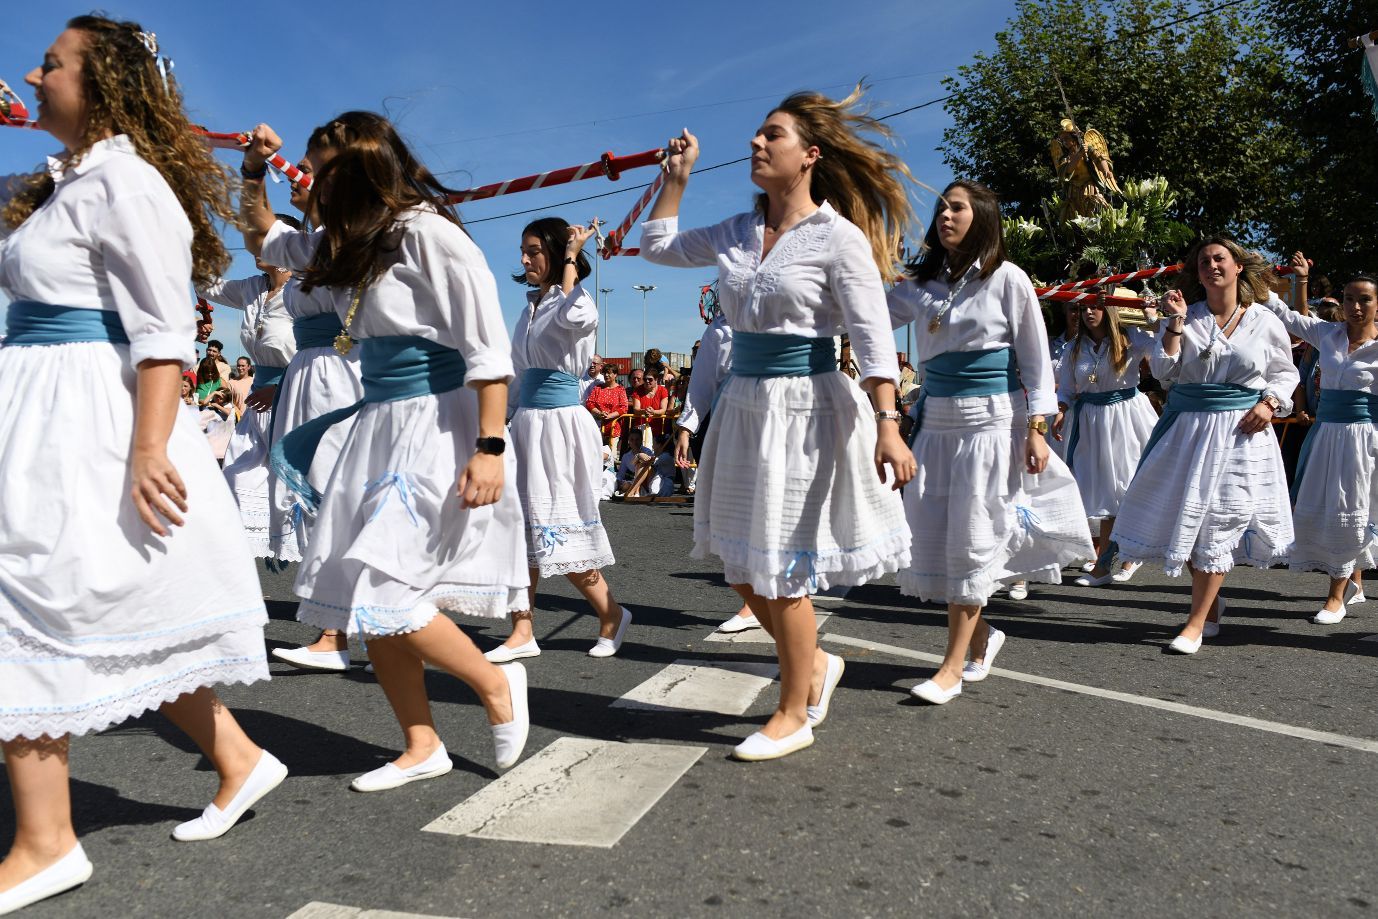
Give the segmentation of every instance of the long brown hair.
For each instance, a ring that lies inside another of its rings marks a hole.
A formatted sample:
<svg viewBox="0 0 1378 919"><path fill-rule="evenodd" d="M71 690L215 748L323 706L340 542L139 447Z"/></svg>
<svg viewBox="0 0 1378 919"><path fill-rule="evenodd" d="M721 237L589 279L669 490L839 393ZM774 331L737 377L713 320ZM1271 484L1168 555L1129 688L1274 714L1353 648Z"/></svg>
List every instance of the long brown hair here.
<svg viewBox="0 0 1378 919"><path fill-rule="evenodd" d="M916 221L903 181L913 178L905 162L878 144L861 136L863 131L889 138L893 132L859 105L864 89L860 84L843 100L834 100L814 91L791 94L772 110L792 116L804 147L817 146L822 154L811 168L810 193L814 203L829 202L838 213L861 229L871 245L874 260L883 278L890 280L899 273L898 254L907 229ZM765 211L764 195L757 198L757 206Z"/></svg>
<svg viewBox="0 0 1378 919"><path fill-rule="evenodd" d="M316 286L343 288L365 286L375 280L395 257L402 238L396 220L404 210L427 205L462 229L462 223L443 198L450 193L412 153L391 123L380 114L350 110L314 130L308 140L307 151L330 151L335 154L314 176L307 212L317 217L325 235L302 279L302 289L308 292Z"/></svg>
<svg viewBox="0 0 1378 919"><path fill-rule="evenodd" d="M138 36L144 31L138 23L85 14L69 20L66 27L83 32L85 39L82 64L83 97L88 109L83 136L70 157L73 166L107 133L128 135L138 155L158 171L180 203L192 227L192 281L199 285L208 284L227 270L231 259L216 228L216 221L233 221L235 214L230 202L233 180L194 132L184 110L182 96L174 76L159 71L156 58ZM54 183L46 168L36 171L4 209L3 218L11 228L19 226L54 193Z"/></svg>
<svg viewBox="0 0 1378 919"><path fill-rule="evenodd" d="M980 279L988 278L1007 258L1004 242L998 196L988 187L972 180L958 179L949 184L935 203L933 215L918 256L906 266L907 274L918 283L935 280L946 267L950 279L960 278L978 259L981 263ZM938 232L938 219L946 204L946 197L952 190L961 188L966 192L972 206L972 221L957 252L949 254L942 245Z"/></svg>
<svg viewBox="0 0 1378 919"><path fill-rule="evenodd" d="M1127 338L1121 326L1117 307L1103 305L1103 321L1106 327L1112 365L1117 375L1123 374L1128 365L1129 351ZM1074 340L1071 360L1075 363L1084 339L1091 339L1083 311L1078 325L1078 332ZM1101 288L1089 288L1087 292L1100 292Z"/></svg>
<svg viewBox="0 0 1378 919"><path fill-rule="evenodd" d="M1237 280L1237 296L1239 305L1267 302L1272 292L1272 285L1278 277L1270 261L1258 253L1245 249L1230 237L1221 235L1204 238L1197 242L1188 252L1183 260L1183 269L1179 274L1178 288L1189 304L1205 299L1205 290L1199 279L1198 262L1201 252L1210 245L1218 245L1226 249L1243 270Z"/></svg>

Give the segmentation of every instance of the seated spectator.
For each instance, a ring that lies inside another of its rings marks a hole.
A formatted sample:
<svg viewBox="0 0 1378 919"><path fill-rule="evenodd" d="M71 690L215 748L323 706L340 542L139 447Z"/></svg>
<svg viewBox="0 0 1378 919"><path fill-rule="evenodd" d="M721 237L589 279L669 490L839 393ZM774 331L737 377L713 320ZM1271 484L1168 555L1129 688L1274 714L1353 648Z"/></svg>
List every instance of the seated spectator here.
<svg viewBox="0 0 1378 919"><path fill-rule="evenodd" d="M647 446L627 451L618 470L618 491L628 498L649 497L666 497L673 494L675 469L673 454L667 450L663 450L657 455L651 447Z"/></svg>
<svg viewBox="0 0 1378 919"><path fill-rule="evenodd" d="M210 393L205 405L200 411L199 418L202 428L206 433L216 459L223 464L225 453L237 423L237 415L234 409L233 397L229 390L223 388Z"/></svg>
<svg viewBox="0 0 1378 919"><path fill-rule="evenodd" d="M636 425L649 428L651 440L657 443L664 439L665 435L667 417L670 413L670 402L668 390L658 382L657 378L649 368L642 374L640 384L630 395L631 413L636 417Z"/></svg>
<svg viewBox="0 0 1378 919"><path fill-rule="evenodd" d="M228 388L232 394L236 412L242 415L245 409L245 400L251 391L253 383L254 371L251 363L247 357L241 357L236 360L235 368L229 376Z"/></svg>
<svg viewBox="0 0 1378 919"><path fill-rule="evenodd" d="M605 365L604 359L600 355L594 354L591 359L585 374L580 378L580 402L586 404L590 392L595 388L603 383L603 369Z"/></svg>
<svg viewBox="0 0 1378 919"><path fill-rule="evenodd" d="M223 388L223 384L216 361L208 356L199 363L197 370L197 380L198 384L196 392L198 405L205 407L211 394Z"/></svg>
<svg viewBox="0 0 1378 919"><path fill-rule="evenodd" d="M620 419L628 412L627 394L617 382L617 369L611 365L604 365L602 369L603 378L600 385L593 387L588 394L585 405L593 415L602 432L604 443L609 445L615 457L622 434L622 423Z"/></svg>
<svg viewBox="0 0 1378 919"><path fill-rule="evenodd" d="M614 459L615 455L611 447L606 444L602 448L603 468L599 496L600 500L609 500L617 492L617 477Z"/></svg>

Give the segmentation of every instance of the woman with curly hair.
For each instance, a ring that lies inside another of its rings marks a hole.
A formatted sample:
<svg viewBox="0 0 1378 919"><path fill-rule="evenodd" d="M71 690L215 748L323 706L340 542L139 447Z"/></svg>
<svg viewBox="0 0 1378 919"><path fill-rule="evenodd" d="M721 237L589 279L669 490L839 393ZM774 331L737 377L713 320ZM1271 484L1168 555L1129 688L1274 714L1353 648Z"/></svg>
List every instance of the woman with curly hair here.
<svg viewBox="0 0 1378 919"><path fill-rule="evenodd" d="M1265 568L1286 561L1295 541L1286 475L1271 421L1290 412L1292 395L1299 381L1285 327L1264 305L1273 295L1268 284L1271 268L1261 256L1220 235L1199 241L1185 257L1181 289L1168 293L1159 343L1149 362L1154 376L1171 387L1165 409L1144 449L1142 461L1121 502L1109 549L1124 561L1161 563L1169 576L1179 576L1184 565L1192 574L1192 596L1188 622L1168 647L1175 653L1192 654L1218 633L1225 599L1216 600L1227 573L1239 562Z"/></svg>
<svg viewBox="0 0 1378 919"><path fill-rule="evenodd" d="M359 350L363 400L303 424L274 445L273 468L317 516L295 586L302 621L365 638L376 675L402 730L405 748L395 759L354 779L354 791L375 792L443 775L454 766L432 718L424 677L426 662L445 670L474 689L487 712L497 765L504 769L517 762L527 738L526 675L521 663L495 667L441 610L496 619L526 608L529 582L520 502L507 483L515 478L515 460L503 437L508 384L513 375L511 349L492 273L452 210L442 202L445 190L381 115L356 111L342 114L314 131L308 144L319 164L308 208L321 227L306 234L277 221L256 187L246 187L242 206L247 246L268 261L300 273L303 292L329 289L343 326L336 345L348 353ZM262 183L266 161L282 144L269 125L256 126L242 168L248 183ZM348 431L322 494L308 479L322 437L338 426Z"/></svg>
<svg viewBox="0 0 1378 919"><path fill-rule="evenodd" d="M601 437L590 413L579 402L579 374L590 365L597 339L598 306L581 284L592 270L582 249L594 233L590 227L571 226L560 217L545 217L528 224L521 233L521 272L512 279L528 286L527 305L517 323L513 338L514 366L521 386L510 426L517 461L517 488L526 519L527 561L532 582L527 610L512 615L512 631L506 642L485 654L497 664L541 654L532 629L538 578L563 574L592 606L599 619L599 636L587 654L600 659L616 655L632 617L616 600L600 570L615 561L600 515L598 493L602 480Z"/></svg>
<svg viewBox="0 0 1378 919"><path fill-rule="evenodd" d="M193 313L184 306L191 281L206 282L229 263L212 221L230 218L228 177L191 133L175 81L158 67L153 37L135 24L84 15L71 21L27 79L38 100L38 124L66 148L47 168L22 181L4 213L12 232L0 245L0 286L10 298L7 341L0 351L0 388L7 405L40 406L0 417L0 729L16 817L15 840L0 867L0 914L85 882L93 870L74 834L68 785L68 740L157 708L191 737L217 770L220 788L202 815L172 831L179 841L219 837L287 774L283 764L250 740L210 687L268 679L263 636L266 610L242 529L224 526L235 506L196 421L177 404L182 370L193 362ZM115 384L86 389L60 385L73 365ZM220 559L213 580L203 578L205 558Z"/></svg>
<svg viewBox="0 0 1378 919"><path fill-rule="evenodd" d="M700 145L687 130L669 142L665 182L643 231L642 255L652 262L681 267L718 266L721 309L734 331L731 375L721 389L703 448L695 505L695 557L716 554L723 560L725 577L775 638L781 671L780 703L765 725L733 749L737 759L762 760L784 757L813 743L813 727L825 719L844 661L819 649L811 594L833 585L860 585L895 571L908 562L910 541L897 488L911 479L915 464L899 433L896 394L899 368L886 310L883 278L896 272L895 254L912 214L903 183L909 172L899 159L863 135L886 133L883 125L859 110L861 88L840 102L812 92L795 93L769 112L750 141L752 182L761 190L754 208L708 228L679 230L679 206ZM848 332L861 386L839 370L833 337Z"/></svg>

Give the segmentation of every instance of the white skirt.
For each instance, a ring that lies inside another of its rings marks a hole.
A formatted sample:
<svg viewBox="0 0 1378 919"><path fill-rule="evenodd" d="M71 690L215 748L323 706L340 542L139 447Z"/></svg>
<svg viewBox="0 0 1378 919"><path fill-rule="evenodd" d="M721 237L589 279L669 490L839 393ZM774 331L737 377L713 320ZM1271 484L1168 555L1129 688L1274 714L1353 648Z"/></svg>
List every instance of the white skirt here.
<svg viewBox="0 0 1378 919"><path fill-rule="evenodd" d="M273 443L307 421L329 412L355 404L363 395L358 358L341 356L332 346L298 350L282 377L273 423ZM270 549L273 556L284 562L299 562L303 559L309 535L310 521L289 489L274 476L270 480ZM320 493L324 490L349 430L349 424L341 424L331 429L322 439L308 480Z"/></svg>
<svg viewBox="0 0 1378 919"><path fill-rule="evenodd" d="M440 609L484 617L498 617L527 608L527 574L523 518L515 487L517 462L511 449L504 453L504 485L500 501L483 508L464 509L457 494L457 482L473 452L478 434L478 407L475 392L463 387L443 393L390 402L368 403L346 425L349 431L327 484L295 586L302 599L297 618L314 625L377 637L411 632L426 626Z"/></svg>
<svg viewBox="0 0 1378 919"><path fill-rule="evenodd" d="M225 451L223 473L238 505L240 518L254 557L264 558L273 557L271 521L269 510L270 472L268 464L271 412L246 408Z"/></svg>
<svg viewBox="0 0 1378 919"><path fill-rule="evenodd" d="M140 519L129 496L129 452L134 426L135 372L128 366L129 348L100 342L0 349L0 422L0 711L0 740L93 733L202 687L268 679L263 633L266 616L260 587L231 496L196 417L178 410L167 452L188 490L185 524L165 539L154 535ZM71 372L77 367L100 386L73 386Z"/></svg>
<svg viewBox="0 0 1378 919"><path fill-rule="evenodd" d="M723 386L705 439L695 500L694 558L719 555L729 584L749 584L758 595L768 598L800 597L838 585L860 585L894 572L909 562L910 538L899 494L878 478L874 463L876 431L871 405L856 383L839 371L810 376L765 378L729 377Z"/></svg>
<svg viewBox="0 0 1378 919"><path fill-rule="evenodd" d="M1078 414L1076 425L1080 428L1075 457L1065 457L1076 481L1088 518L1096 520L1115 516L1158 417L1146 395L1138 393L1133 398L1110 405L1083 404Z"/></svg>
<svg viewBox="0 0 1378 919"><path fill-rule="evenodd" d="M904 508L914 540L912 565L898 575L902 592L929 602L984 606L1000 585L1017 579L1059 584L1064 566L1093 555L1085 513L1075 482L1062 460L1054 454L1043 473L1032 476L1023 471L1027 421L1022 395L1016 400L1009 394L949 398L931 397L925 401L923 423L912 448L919 467L915 478L905 489Z"/></svg>
<svg viewBox="0 0 1378 919"><path fill-rule="evenodd" d="M1169 576L1178 576L1188 560L1198 570L1211 573L1226 573L1237 563L1266 567L1286 562L1295 540L1287 484L1278 444L1271 427L1249 438L1236 430L1245 410L1222 412L1183 412L1144 459L1121 503L1112 536L1122 560L1161 563Z"/></svg>
<svg viewBox="0 0 1378 919"><path fill-rule="evenodd" d="M595 570L615 564L598 506L603 473L602 446L599 429L588 410L579 405L553 409L518 409L511 421L511 439L517 462L517 488L525 519L528 567L538 569L542 577Z"/></svg>
<svg viewBox="0 0 1378 919"><path fill-rule="evenodd" d="M1375 568L1373 549L1378 532L1378 479L1375 475L1375 459L1378 455L1378 427L1368 423L1317 423L1310 435L1309 455L1294 507L1296 542L1289 563L1294 570L1321 570L1333 578L1347 578L1354 570Z"/></svg>

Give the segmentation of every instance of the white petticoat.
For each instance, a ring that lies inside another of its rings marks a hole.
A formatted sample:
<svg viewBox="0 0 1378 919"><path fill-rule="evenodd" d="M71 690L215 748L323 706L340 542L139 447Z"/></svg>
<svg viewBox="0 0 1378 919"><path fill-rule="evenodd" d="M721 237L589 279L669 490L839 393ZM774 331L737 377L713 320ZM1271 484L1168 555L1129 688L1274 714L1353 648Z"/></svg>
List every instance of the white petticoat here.
<svg viewBox="0 0 1378 919"><path fill-rule="evenodd" d="M224 458L223 473L239 508L239 515L253 555L260 558L273 557L269 507L270 473L268 462L271 412L246 408L227 447Z"/></svg>
<svg viewBox="0 0 1378 919"><path fill-rule="evenodd" d="M1378 455L1378 428L1369 423L1317 423L1310 436L1309 458L1293 510L1296 540L1289 564L1292 569L1323 571L1333 578L1347 578L1356 569L1375 568L1373 548L1378 532L1378 479L1375 475L1375 459Z"/></svg>
<svg viewBox="0 0 1378 919"><path fill-rule="evenodd" d="M517 488L525 518L528 567L539 568L541 577L594 570L613 565L615 560L599 513L598 503L603 474L602 447L599 429L588 410L579 405L550 409L519 408L511 420L511 439L517 462Z"/></svg>
<svg viewBox="0 0 1378 919"><path fill-rule="evenodd" d="M308 420L358 402L363 395L358 358L343 357L332 346L299 350L289 364L282 378L273 423L273 443ZM301 511L297 498L273 475L270 484L270 547L272 555L283 562L300 562L304 556L310 529L310 518ZM308 480L320 493L324 491L349 429L348 423L334 426L321 440Z"/></svg>
<svg viewBox="0 0 1378 919"><path fill-rule="evenodd" d="M157 538L139 518L130 498L128 459L133 430L135 376L126 347L100 342L0 349L0 422L0 713L0 740L98 731L203 686L268 679L262 629L267 619L258 580L231 496L196 418L178 410L167 453L188 491L185 525ZM94 387L71 386L72 368L104 383Z"/></svg>
<svg viewBox="0 0 1378 919"><path fill-rule="evenodd" d="M898 574L901 592L931 602L983 606L1004 581L1025 580L1058 584L1063 566L1093 555L1085 513L1076 484L1062 460L1051 452L1045 471L1037 476L1023 472L1027 418L1021 393L1016 401L1007 393L990 396L926 399L921 428L912 448L919 467L915 479L905 488L904 508L914 540L912 565Z"/></svg>
<svg viewBox="0 0 1378 919"><path fill-rule="evenodd" d="M874 463L876 429L871 405L855 382L840 372L798 377L729 377L721 390L700 458L694 517L695 558L705 558L710 552L722 558L727 582L749 584L758 595L768 598L799 597L835 586L863 584L898 570L909 561L910 538L899 494L878 478Z"/></svg>
<svg viewBox="0 0 1378 919"><path fill-rule="evenodd" d="M1088 518L1095 520L1115 516L1158 417L1146 395L1138 392L1133 398L1109 405L1082 404L1076 422L1080 429L1075 457L1064 456L1077 483ZM1070 439L1070 429L1064 435Z"/></svg>
<svg viewBox="0 0 1378 919"><path fill-rule="evenodd" d="M460 388L439 394L365 405L354 418L327 485L296 582L301 601L297 618L314 625L372 636L400 634L423 628L440 609L493 618L526 609L527 573L523 518L515 487L517 462L511 449L504 453L504 487L498 503L477 509L463 509L455 487L475 448L478 430L478 401L472 389Z"/></svg>
<svg viewBox="0 0 1378 919"><path fill-rule="evenodd" d="M1123 561L1162 563L1168 576L1178 576L1187 560L1199 571L1226 573L1237 563L1266 567L1286 562L1293 545L1294 533L1285 473L1277 442L1271 427L1249 438L1236 430L1245 410L1222 412L1183 412L1145 458L1122 501L1112 535Z"/></svg>

